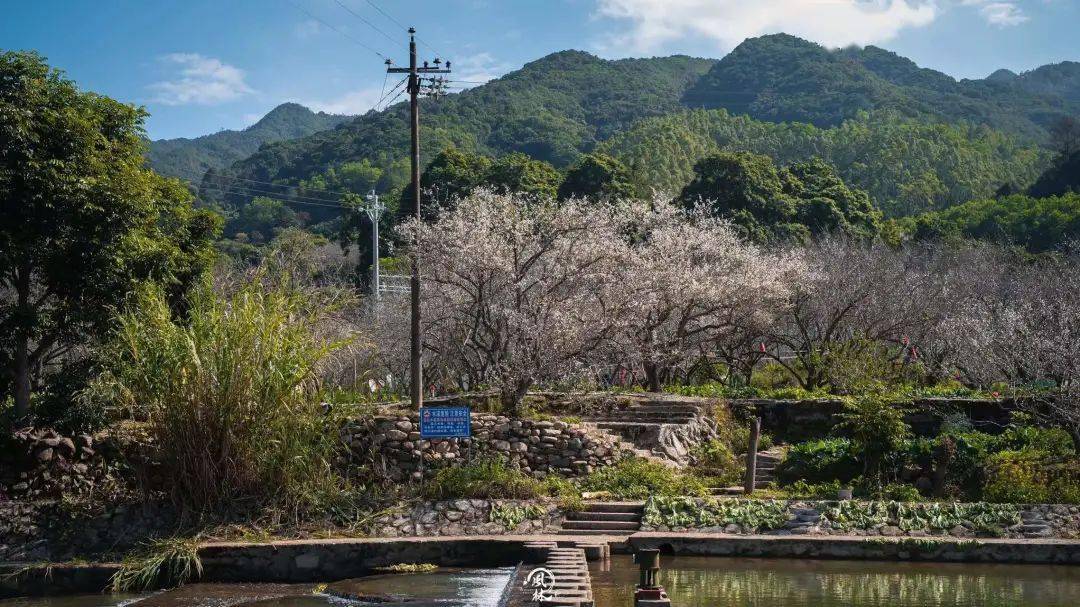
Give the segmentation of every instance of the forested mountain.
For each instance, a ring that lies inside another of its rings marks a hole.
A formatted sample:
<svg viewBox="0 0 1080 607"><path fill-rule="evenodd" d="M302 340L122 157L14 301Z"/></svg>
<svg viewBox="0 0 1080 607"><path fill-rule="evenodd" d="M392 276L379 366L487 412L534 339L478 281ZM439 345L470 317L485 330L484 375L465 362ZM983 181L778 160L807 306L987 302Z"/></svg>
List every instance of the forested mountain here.
<svg viewBox="0 0 1080 607"><path fill-rule="evenodd" d="M177 176L196 182L208 168L222 168L255 153L262 144L308 136L315 132L332 128L352 117L316 112L296 103L285 103L276 107L253 125L243 130L226 130L192 139L184 138L156 140L149 143L148 159L152 168L165 175Z"/></svg>
<svg viewBox="0 0 1080 607"><path fill-rule="evenodd" d="M710 68L714 60L677 56L663 58L608 61L580 51L562 51L525 65L522 69L483 85L440 100L422 100L423 131L422 148L427 159L447 145L493 154L521 152L563 167L580 153L640 118L660 115L681 109L680 99L686 88ZM303 179L341 162L369 159L384 169L407 161L409 135L407 103L399 103L382 112L371 112L335 130L269 146L233 167L241 176L259 180Z"/></svg>
<svg viewBox="0 0 1080 607"><path fill-rule="evenodd" d="M894 110L865 111L837 126L823 129L804 123L771 123L733 115L722 109L685 111L642 121L599 145L599 150L620 159L652 187L675 193L691 180L694 164L703 157L723 150L752 152L767 155L783 165L817 156L834 165L845 181L866 191L887 216L902 216L944 208L960 202L990 196L1006 183L1017 189L1030 185L1048 165L1048 152L983 126L923 122L906 118Z"/></svg>
<svg viewBox="0 0 1080 607"><path fill-rule="evenodd" d="M1018 76L999 71L985 80L956 80L945 74L920 67L908 59L875 46L855 47L832 51L793 36L779 34L746 40L720 61L685 94L684 104L705 109L723 108L735 114L746 114L762 120L809 122L818 126L834 126L865 111L890 108L902 115L953 122L964 121L987 126L1037 141L1044 140L1048 128L1061 117L1080 113L1080 64L1069 62L1045 66Z"/></svg>
<svg viewBox="0 0 1080 607"><path fill-rule="evenodd" d="M694 163L706 154L722 150L749 151L770 155L783 164L818 156L835 165L844 180L868 191L875 203L892 216L926 212L994 194L1000 187L1027 188L1050 163L1043 149L1050 126L1064 115L1080 113L1079 63L1062 63L1019 75L999 71L987 79L957 81L876 46L831 51L789 35L773 35L747 40L721 61L680 56L644 59L605 60L580 51L564 51L544 57L487 84L441 100L422 101L424 164L446 146L498 157L516 151L564 169L582 153L598 149L619 158L651 186L675 193L688 182ZM384 191L399 191L408 176L408 108L403 102L381 112L370 112L336 129L273 144L211 177L219 184L233 178L297 185L347 164L365 174L363 182ZM249 197L231 193L228 206L244 204ZM210 189L203 198L215 199Z"/></svg>

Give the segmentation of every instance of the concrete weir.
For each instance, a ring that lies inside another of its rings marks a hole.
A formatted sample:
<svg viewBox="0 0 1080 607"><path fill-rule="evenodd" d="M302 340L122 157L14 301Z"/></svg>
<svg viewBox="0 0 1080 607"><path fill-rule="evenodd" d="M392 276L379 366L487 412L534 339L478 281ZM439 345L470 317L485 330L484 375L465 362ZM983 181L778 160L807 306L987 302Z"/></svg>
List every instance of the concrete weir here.
<svg viewBox="0 0 1080 607"><path fill-rule="evenodd" d="M476 567L504 567L522 564L518 572L524 574L543 563L552 565L558 582L565 582L566 601L549 604L563 606L592 604L586 561L606 558L612 552L631 552L641 549L659 549L662 553L684 555L820 559L886 560L1080 565L1080 540L1050 539L963 539L940 536L888 538L882 537L741 535L677 532L638 532L629 536L563 535L527 536L454 536L391 538L349 538L248 543L235 542L203 544L199 550L204 582L324 582L368 575L376 568L402 563L431 563L441 566ZM0 597L101 591L119 565L107 563L37 565L0 563ZM522 587L523 578L506 595Z"/></svg>
<svg viewBox="0 0 1080 607"><path fill-rule="evenodd" d="M557 541L535 541L525 544L531 564L521 564L511 578L500 607L524 607L537 604L541 607L590 607L594 605L590 576L587 561L608 558L611 553L608 544L592 542L577 544L571 547L560 547ZM537 591L541 589L530 583L530 575L542 568L552 575L551 585L541 590L547 598L537 599Z"/></svg>

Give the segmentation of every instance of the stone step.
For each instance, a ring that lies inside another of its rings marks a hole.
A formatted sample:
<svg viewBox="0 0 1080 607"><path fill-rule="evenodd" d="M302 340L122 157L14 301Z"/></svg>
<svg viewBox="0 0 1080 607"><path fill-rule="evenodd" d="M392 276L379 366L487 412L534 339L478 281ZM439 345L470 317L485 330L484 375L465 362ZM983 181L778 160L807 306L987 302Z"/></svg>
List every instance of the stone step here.
<svg viewBox="0 0 1080 607"><path fill-rule="evenodd" d="M565 536L628 536L639 531L636 527L634 530L613 530L591 529L562 529L556 532L556 535Z"/></svg>
<svg viewBox="0 0 1080 607"><path fill-rule="evenodd" d="M617 430L642 430L655 429L664 424L656 422L643 422L621 421L603 421L595 423L597 427L602 429Z"/></svg>
<svg viewBox="0 0 1080 607"><path fill-rule="evenodd" d="M585 502L585 512L611 512L634 513L642 513L644 509L644 502L636 501L629 501L625 502Z"/></svg>
<svg viewBox="0 0 1080 607"><path fill-rule="evenodd" d="M585 521L565 520L562 527L565 530L628 530L635 531L640 528L640 522L616 521Z"/></svg>
<svg viewBox="0 0 1080 607"><path fill-rule="evenodd" d="M641 513L635 512L604 512L584 511L582 512L572 512L567 514L568 520L589 521L623 521L632 522L641 520Z"/></svg>

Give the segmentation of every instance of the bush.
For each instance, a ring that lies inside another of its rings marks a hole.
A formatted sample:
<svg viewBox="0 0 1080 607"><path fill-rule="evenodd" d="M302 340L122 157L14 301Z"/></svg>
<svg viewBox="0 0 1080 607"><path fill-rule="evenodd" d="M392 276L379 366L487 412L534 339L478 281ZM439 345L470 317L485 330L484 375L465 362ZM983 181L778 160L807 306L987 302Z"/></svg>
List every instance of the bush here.
<svg viewBox="0 0 1080 607"><path fill-rule="evenodd" d="M242 285L229 297L204 289L192 296L186 322L177 321L160 289L143 289L118 321L119 327L101 358L108 367L92 388L95 397L123 405L147 420L166 469L173 498L184 509L200 511L223 510L238 503L277 502L294 511L337 493L330 464L339 448L335 423L322 412L317 384L318 364L337 345L319 336L317 325L329 310L285 284L269 287L254 280Z"/></svg>
<svg viewBox="0 0 1080 607"><path fill-rule="evenodd" d="M847 482L859 475L860 466L855 454L852 443L849 439L837 438L799 443L792 445L778 467L777 471L778 479L784 484L802 480L812 484L837 480Z"/></svg>
<svg viewBox="0 0 1080 607"><path fill-rule="evenodd" d="M842 488L842 482L835 480L830 482L814 483L809 483L803 480L796 480L796 481L782 488L783 494L793 499L810 499L833 500L837 499L839 490Z"/></svg>
<svg viewBox="0 0 1080 607"><path fill-rule="evenodd" d="M434 479L424 486L424 495L431 499L535 499L546 494L541 482L508 465L503 459L490 458L463 465L444 468L438 471Z"/></svg>
<svg viewBox="0 0 1080 607"><path fill-rule="evenodd" d="M879 477L885 474L886 460L899 451L911 431L904 420L904 410L898 404L877 396L866 396L847 404L847 411L840 414L841 422L834 428L838 431L849 432L852 438L852 443L862 459L864 473Z"/></svg>
<svg viewBox="0 0 1080 607"><path fill-rule="evenodd" d="M1024 451L1003 451L990 456L987 466L987 483L984 490L984 496L987 501L1005 503L1080 503L1080 461L1073 459L1061 460L1039 451L1028 450Z"/></svg>
<svg viewBox="0 0 1080 607"><path fill-rule="evenodd" d="M700 480L690 475L683 474L662 464L642 458L626 458L614 465L597 469L586 478L583 484L584 489L588 491L607 492L618 499L643 499L652 496L708 496L708 489Z"/></svg>

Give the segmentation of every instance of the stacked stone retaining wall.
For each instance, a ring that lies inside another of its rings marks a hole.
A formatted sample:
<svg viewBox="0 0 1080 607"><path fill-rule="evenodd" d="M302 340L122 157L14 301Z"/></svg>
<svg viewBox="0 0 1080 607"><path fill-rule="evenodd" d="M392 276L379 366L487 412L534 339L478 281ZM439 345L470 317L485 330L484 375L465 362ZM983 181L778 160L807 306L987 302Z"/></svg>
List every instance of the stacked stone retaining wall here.
<svg viewBox="0 0 1080 607"><path fill-rule="evenodd" d="M588 429L560 421L516 419L494 414L472 414L471 438L421 439L418 413L402 413L397 415L382 415L352 420L343 428L343 436L358 464L371 465L376 472L393 481L418 480L432 477L439 468L492 456L503 458L527 473L539 476L554 473L571 477L587 474L597 467L611 465L624 455L620 442L614 437L600 433L590 433Z"/></svg>

